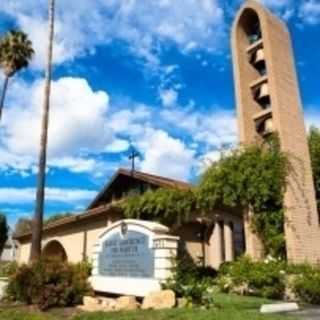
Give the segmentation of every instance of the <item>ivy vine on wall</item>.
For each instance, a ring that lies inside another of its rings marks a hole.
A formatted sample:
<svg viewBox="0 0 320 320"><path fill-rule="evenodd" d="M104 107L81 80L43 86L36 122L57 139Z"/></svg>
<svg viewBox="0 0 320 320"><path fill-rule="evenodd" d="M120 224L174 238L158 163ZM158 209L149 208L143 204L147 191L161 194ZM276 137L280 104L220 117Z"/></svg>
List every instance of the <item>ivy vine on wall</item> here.
<svg viewBox="0 0 320 320"><path fill-rule="evenodd" d="M229 155L212 165L205 173L201 179L198 188L198 205L203 209L213 209L220 204L230 207L236 207L240 206L243 210L250 209L254 212L254 216L252 228L259 234L264 244L266 253L276 256L285 256L283 200L286 184L286 180L289 169L289 164L286 155L280 151L279 145L276 138L268 144L263 146L255 145L240 148L235 150Z"/></svg>
<svg viewBox="0 0 320 320"><path fill-rule="evenodd" d="M222 206L241 209L243 211L249 208L255 213L252 226L260 236L264 244L266 253L275 256L285 256L283 199L289 167L287 156L280 151L278 139L274 137L266 144L241 147L222 157L220 161L213 163L206 171L201 178L198 185L188 191L161 189L153 191L148 191L142 195L129 197L122 205L126 217L153 220L169 225L187 222L193 212L207 212Z"/></svg>
<svg viewBox="0 0 320 320"><path fill-rule="evenodd" d="M196 200L195 193L191 190L183 191L185 190L165 189L160 188L156 190L150 190L139 196L140 195L129 197L126 201L122 203L122 208L124 211L125 218L132 218L157 221L170 226L178 224L178 225L189 220L190 216L196 209Z"/></svg>

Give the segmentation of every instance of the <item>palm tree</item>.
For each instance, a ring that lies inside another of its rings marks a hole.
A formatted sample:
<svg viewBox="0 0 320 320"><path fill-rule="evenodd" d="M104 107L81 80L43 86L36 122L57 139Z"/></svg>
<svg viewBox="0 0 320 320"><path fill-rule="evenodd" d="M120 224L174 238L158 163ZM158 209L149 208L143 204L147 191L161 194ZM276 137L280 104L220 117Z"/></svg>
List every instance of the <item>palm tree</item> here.
<svg viewBox="0 0 320 320"><path fill-rule="evenodd" d="M23 68L27 67L34 53L34 51L32 47L32 43L24 32L20 31L11 30L4 36L0 40L0 66L3 70L5 78L2 92L0 100L0 122L1 120L2 111L4 104L4 102L9 80L17 72Z"/></svg>
<svg viewBox="0 0 320 320"><path fill-rule="evenodd" d="M51 85L52 65L53 40L54 36L54 22L55 0L48 0L49 27L48 40L47 62L46 71L44 93L43 115L42 120L42 128L40 142L39 167L36 198L36 205L34 217L32 225L32 239L30 257L30 263L39 260L41 256L41 243L42 239L43 217L44 208L46 168L47 143L49 120L50 98Z"/></svg>

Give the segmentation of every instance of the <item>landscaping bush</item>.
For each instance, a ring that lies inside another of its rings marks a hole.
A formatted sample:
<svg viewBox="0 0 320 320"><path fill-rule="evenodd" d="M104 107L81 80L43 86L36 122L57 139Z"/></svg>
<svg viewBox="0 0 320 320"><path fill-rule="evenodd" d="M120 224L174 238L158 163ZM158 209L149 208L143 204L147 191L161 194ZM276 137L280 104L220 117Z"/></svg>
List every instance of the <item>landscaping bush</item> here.
<svg viewBox="0 0 320 320"><path fill-rule="evenodd" d="M295 294L299 300L299 301L312 304L320 304L320 268L313 268L309 266L302 269L303 271L296 276L292 284L292 289Z"/></svg>
<svg viewBox="0 0 320 320"><path fill-rule="evenodd" d="M17 270L18 266L16 262L1 262L0 265L0 277L9 277L14 274Z"/></svg>
<svg viewBox="0 0 320 320"><path fill-rule="evenodd" d="M296 299L301 302L313 304L320 304L320 268L306 264L298 265L289 265L284 261L269 258L264 261L256 262L247 257L243 257L232 263L226 263L220 268L218 277L216 282L222 292L229 292L244 295L251 295L276 299L284 299L286 287L293 293Z"/></svg>
<svg viewBox="0 0 320 320"><path fill-rule="evenodd" d="M29 304L36 304L42 311L51 307L62 307L75 305L81 303L83 296L91 293L91 289L87 281L88 275L88 270L87 265L78 264L77 265L53 261L49 262L41 261L30 265L23 265L19 267L15 274L10 277L7 292L7 297L9 300L18 301Z"/></svg>
<svg viewBox="0 0 320 320"><path fill-rule="evenodd" d="M285 290L285 285L286 263L281 261L276 260L269 258L261 262L253 262L249 257L243 257L234 262L225 264L220 268L217 283L220 289L224 292L230 292L245 295L249 295L260 296L266 298L280 299L283 297Z"/></svg>
<svg viewBox="0 0 320 320"><path fill-rule="evenodd" d="M188 306L196 305L200 305L204 307L209 307L213 305L214 299L213 291L214 284L214 280L216 276L217 272L213 269L200 267L188 259L186 258L179 258L174 267L173 272L173 276L163 285L164 289L170 289L174 291L178 297L185 298Z"/></svg>

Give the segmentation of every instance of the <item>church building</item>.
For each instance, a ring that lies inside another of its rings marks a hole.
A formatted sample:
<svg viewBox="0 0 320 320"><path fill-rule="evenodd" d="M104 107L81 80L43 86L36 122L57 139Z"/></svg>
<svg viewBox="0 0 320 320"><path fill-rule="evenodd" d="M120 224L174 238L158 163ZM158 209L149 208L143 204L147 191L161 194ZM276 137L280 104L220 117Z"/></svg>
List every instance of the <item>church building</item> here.
<svg viewBox="0 0 320 320"><path fill-rule="evenodd" d="M278 132L281 148L291 156L290 160L293 169L289 176L285 200L285 231L288 260L295 263L306 262L315 263L320 261L320 238L319 219L316 204L308 146L290 36L285 24L257 1L248 0L240 9L235 19L232 34L232 47L239 133L240 143L247 144L262 142L271 132ZM43 255L47 257L53 256L72 262L79 262L92 256L94 244L106 227L118 220L123 219L123 214L116 204L132 194L142 193L149 189L165 188L187 190L193 186L184 182L135 171L119 169L109 182L90 204L85 212L53 222L45 227L43 233ZM225 261L231 261L244 252L257 260L263 257L262 245L258 235L254 233L250 227L250 222L253 212L242 212L238 210L224 209L206 213L205 218L194 213L189 222L171 229L170 234L180 236L180 250L187 254L194 262L215 268ZM30 254L31 234L27 233L18 237L20 246L18 262L27 262Z"/></svg>
<svg viewBox="0 0 320 320"><path fill-rule="evenodd" d="M109 182L90 204L84 213L60 219L47 225L43 232L43 257L55 257L72 262L79 262L92 257L95 244L100 234L104 231L106 227L119 220L124 218L118 205L120 201L133 194L141 193L151 189L164 188L184 190L189 190L192 186L188 183L135 171L119 169ZM187 223L172 229L170 234L180 236L179 251L185 254L196 263L217 268L223 261L231 261L237 256L243 253L243 235L242 220L240 212L232 212L214 211L204 219L200 219L196 215ZM20 263L28 262L31 244L31 233L19 235L20 249L18 259Z"/></svg>

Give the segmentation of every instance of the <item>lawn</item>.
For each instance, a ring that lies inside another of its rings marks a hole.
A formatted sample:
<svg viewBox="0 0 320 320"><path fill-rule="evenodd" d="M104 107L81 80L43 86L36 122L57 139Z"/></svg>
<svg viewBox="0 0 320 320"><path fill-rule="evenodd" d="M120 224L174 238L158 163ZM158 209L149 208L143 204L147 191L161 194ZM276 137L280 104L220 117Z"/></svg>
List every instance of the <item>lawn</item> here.
<svg viewBox="0 0 320 320"><path fill-rule="evenodd" d="M62 320L211 320L209 319L218 320L281 320L288 319L292 320L296 318L280 315L261 315L258 311L262 303L270 301L257 298L241 297L232 295L216 294L216 302L217 306L213 309L209 310L193 309L176 309L160 311L148 311L126 312L102 313L81 313L76 315L70 316L71 312L64 310L53 310L49 312L43 313L27 310L29 309L8 308L0 309L0 320Z"/></svg>

